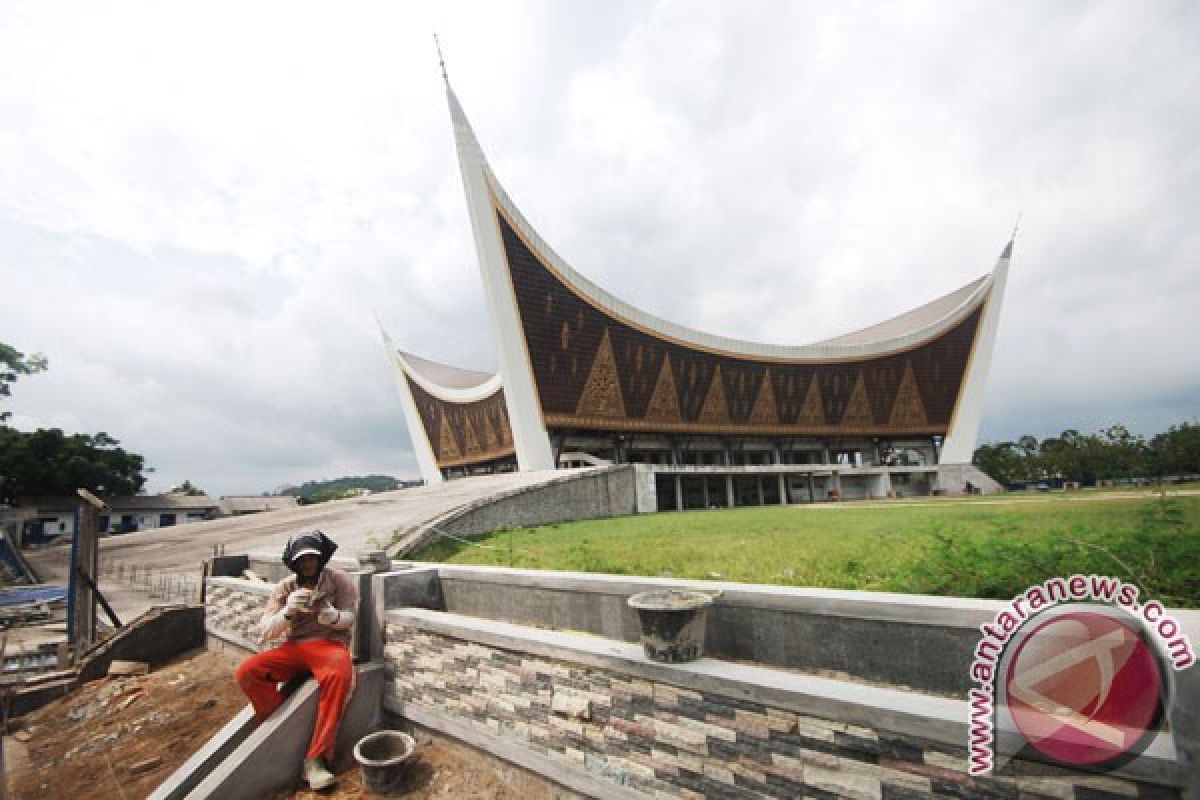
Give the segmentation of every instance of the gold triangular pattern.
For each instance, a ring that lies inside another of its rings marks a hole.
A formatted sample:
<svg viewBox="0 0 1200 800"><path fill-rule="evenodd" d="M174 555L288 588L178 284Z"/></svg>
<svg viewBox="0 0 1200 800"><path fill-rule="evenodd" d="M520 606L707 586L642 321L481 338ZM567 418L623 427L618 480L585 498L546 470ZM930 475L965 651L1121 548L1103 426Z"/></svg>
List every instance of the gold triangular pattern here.
<svg viewBox="0 0 1200 800"><path fill-rule="evenodd" d="M773 425L778 424L778 418L770 371L766 370L763 376L758 396L749 418L749 423L759 425Z"/></svg>
<svg viewBox="0 0 1200 800"><path fill-rule="evenodd" d="M451 430L447 416L443 414L442 418L439 439L439 459L445 460L457 459L463 457Z"/></svg>
<svg viewBox="0 0 1200 800"><path fill-rule="evenodd" d="M916 384L915 374L910 360L906 360L905 368L890 415L889 426L924 426L928 424L926 412Z"/></svg>
<svg viewBox="0 0 1200 800"><path fill-rule="evenodd" d="M823 402L819 388L817 376L813 375L810 380L809 386L802 406L796 420L796 424L804 426L821 426L826 425L823 408Z"/></svg>
<svg viewBox="0 0 1200 800"><path fill-rule="evenodd" d="M852 392L841 420L841 426L869 426L875 424L871 410L861 369L857 376Z"/></svg>
<svg viewBox="0 0 1200 800"><path fill-rule="evenodd" d="M576 412L580 416L624 418L626 415L616 362L608 332L606 328L584 387Z"/></svg>
<svg viewBox="0 0 1200 800"><path fill-rule="evenodd" d="M645 420L656 422L677 422L681 421L681 415L673 372L671 367L669 354L665 354L663 360L661 368L655 387L648 403Z"/></svg>
<svg viewBox="0 0 1200 800"><path fill-rule="evenodd" d="M474 426L468 418L464 423L465 433L465 454L469 456L479 455L482 451Z"/></svg>
<svg viewBox="0 0 1200 800"><path fill-rule="evenodd" d="M698 418L698 422L708 424L726 424L730 421L721 372L719 364L714 371L708 392Z"/></svg>

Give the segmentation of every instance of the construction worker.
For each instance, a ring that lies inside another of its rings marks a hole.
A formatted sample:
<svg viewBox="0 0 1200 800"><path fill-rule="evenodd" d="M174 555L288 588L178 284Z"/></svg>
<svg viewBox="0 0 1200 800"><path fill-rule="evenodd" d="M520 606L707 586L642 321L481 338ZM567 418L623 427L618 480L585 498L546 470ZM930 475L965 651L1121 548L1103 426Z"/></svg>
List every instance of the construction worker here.
<svg viewBox="0 0 1200 800"><path fill-rule="evenodd" d="M309 672L319 684L319 704L313 734L305 756L302 777L313 790L325 789L337 780L330 770L339 722L353 690L355 673L349 648L358 598L356 583L345 573L327 565L338 545L319 530L294 535L286 545L281 559L294 572L279 582L271 593L261 624L262 641L279 643L246 659L235 671L236 681L248 697L260 722L274 712L285 698L278 685Z"/></svg>

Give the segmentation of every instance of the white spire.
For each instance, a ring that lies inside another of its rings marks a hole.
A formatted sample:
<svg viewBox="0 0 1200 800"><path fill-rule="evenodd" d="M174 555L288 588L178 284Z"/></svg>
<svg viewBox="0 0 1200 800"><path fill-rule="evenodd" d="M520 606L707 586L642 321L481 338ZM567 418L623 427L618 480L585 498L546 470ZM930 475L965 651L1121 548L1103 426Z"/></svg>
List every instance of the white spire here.
<svg viewBox="0 0 1200 800"><path fill-rule="evenodd" d="M963 379L955 409L942 449L939 462L943 464L971 464L976 446L981 419L984 394L992 357L1014 240L1010 238L998 260L991 276L991 285Z"/></svg>

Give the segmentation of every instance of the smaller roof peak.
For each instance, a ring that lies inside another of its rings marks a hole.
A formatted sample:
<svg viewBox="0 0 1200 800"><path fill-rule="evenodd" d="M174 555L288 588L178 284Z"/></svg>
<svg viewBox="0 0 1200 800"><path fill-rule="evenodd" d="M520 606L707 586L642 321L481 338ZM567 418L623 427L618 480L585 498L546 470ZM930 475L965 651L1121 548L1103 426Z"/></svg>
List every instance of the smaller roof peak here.
<svg viewBox="0 0 1200 800"><path fill-rule="evenodd" d="M440 42L436 32L434 32L433 36L438 57L440 69L445 83L448 90L450 86L443 55L440 46Z"/></svg>

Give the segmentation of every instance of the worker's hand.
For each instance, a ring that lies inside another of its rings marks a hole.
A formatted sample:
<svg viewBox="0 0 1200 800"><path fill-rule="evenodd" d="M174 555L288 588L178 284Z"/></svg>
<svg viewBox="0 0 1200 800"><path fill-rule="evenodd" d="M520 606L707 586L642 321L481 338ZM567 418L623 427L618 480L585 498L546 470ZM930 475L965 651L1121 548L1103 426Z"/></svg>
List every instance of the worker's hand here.
<svg viewBox="0 0 1200 800"><path fill-rule="evenodd" d="M294 591L288 596L284 609L284 616L291 619L299 615L312 613L309 603L312 593L311 589L305 589L301 588Z"/></svg>
<svg viewBox="0 0 1200 800"><path fill-rule="evenodd" d="M323 625L332 625L338 621L339 617L339 610L332 605L328 603L317 612L317 621Z"/></svg>

